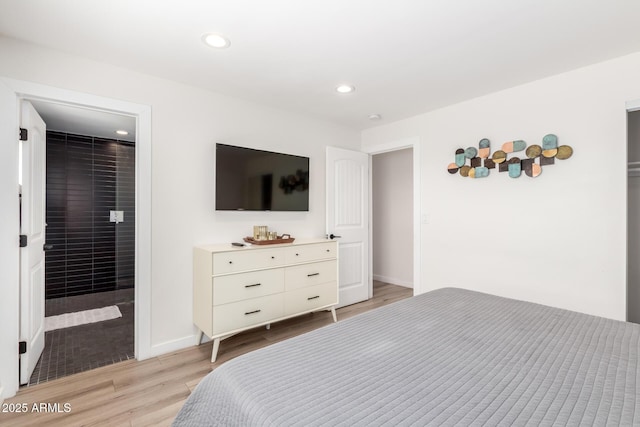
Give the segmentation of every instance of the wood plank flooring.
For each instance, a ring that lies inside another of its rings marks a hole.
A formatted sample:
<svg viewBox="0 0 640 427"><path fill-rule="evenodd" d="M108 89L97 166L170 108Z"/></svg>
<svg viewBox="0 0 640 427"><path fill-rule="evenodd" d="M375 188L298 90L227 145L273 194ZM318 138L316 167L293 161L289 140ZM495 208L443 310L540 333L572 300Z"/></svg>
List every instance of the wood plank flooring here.
<svg viewBox="0 0 640 427"><path fill-rule="evenodd" d="M26 408L26 413L0 413L0 426L131 426L170 425L185 400L203 377L222 363L240 355L332 323L330 312L317 312L272 324L270 330L259 328L242 333L222 341L216 363L210 364L211 342L143 361L131 360L62 378L20 390L15 397L4 402L1 409L15 409L15 404ZM374 281L374 297L368 301L337 309L338 321L413 295L411 289ZM44 409L40 413L33 409Z"/></svg>

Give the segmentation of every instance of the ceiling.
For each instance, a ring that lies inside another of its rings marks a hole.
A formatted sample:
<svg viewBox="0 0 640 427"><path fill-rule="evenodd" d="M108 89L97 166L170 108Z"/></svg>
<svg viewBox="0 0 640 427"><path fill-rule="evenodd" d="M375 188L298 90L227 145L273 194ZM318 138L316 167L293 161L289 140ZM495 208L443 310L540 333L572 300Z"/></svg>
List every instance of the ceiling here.
<svg viewBox="0 0 640 427"><path fill-rule="evenodd" d="M318 117L360 130L419 114L471 98L640 50L640 2L636 0L302 0L28 0L0 0L0 34L259 103ZM218 51L202 44L201 37L206 32L219 32L230 39L231 47ZM353 84L357 90L350 94L337 94L334 88L341 83ZM372 113L382 114L382 120L372 121L367 118Z"/></svg>
<svg viewBox="0 0 640 427"><path fill-rule="evenodd" d="M134 117L66 105L57 103L35 100L30 100L34 107L46 124L48 130L111 139L115 139L127 141L135 141L136 129L136 120ZM122 130L128 132L128 135L120 135L116 134L116 130Z"/></svg>

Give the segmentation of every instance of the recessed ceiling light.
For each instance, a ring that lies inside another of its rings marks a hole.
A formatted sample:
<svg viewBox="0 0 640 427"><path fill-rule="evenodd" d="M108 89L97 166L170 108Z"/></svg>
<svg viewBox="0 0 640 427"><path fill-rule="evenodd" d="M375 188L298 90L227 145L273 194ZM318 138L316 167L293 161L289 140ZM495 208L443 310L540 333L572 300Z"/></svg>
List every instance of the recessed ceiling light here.
<svg viewBox="0 0 640 427"><path fill-rule="evenodd" d="M230 40L225 37L219 34L213 33L208 33L201 36L204 43L211 47L219 49L224 49L230 47Z"/></svg>
<svg viewBox="0 0 640 427"><path fill-rule="evenodd" d="M129 134L129 132L125 130L116 130L115 133L119 135L123 135L124 136Z"/></svg>
<svg viewBox="0 0 640 427"><path fill-rule="evenodd" d="M355 89L355 87L351 85L345 84L341 84L335 88L336 91L340 93L345 94L353 92Z"/></svg>
<svg viewBox="0 0 640 427"><path fill-rule="evenodd" d="M379 114L371 114L368 116L369 120L376 121L378 121L382 119L382 116Z"/></svg>

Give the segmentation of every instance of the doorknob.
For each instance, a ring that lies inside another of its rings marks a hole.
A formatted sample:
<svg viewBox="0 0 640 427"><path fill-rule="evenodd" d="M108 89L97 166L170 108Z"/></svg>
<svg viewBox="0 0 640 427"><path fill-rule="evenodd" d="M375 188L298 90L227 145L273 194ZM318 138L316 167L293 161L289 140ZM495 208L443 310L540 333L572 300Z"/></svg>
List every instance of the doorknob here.
<svg viewBox="0 0 640 427"><path fill-rule="evenodd" d="M45 251L53 249L54 245L52 244L44 244L43 246L43 250Z"/></svg>
<svg viewBox="0 0 640 427"><path fill-rule="evenodd" d="M341 236L335 235L333 233L329 235L329 238L332 239L337 238L341 238Z"/></svg>

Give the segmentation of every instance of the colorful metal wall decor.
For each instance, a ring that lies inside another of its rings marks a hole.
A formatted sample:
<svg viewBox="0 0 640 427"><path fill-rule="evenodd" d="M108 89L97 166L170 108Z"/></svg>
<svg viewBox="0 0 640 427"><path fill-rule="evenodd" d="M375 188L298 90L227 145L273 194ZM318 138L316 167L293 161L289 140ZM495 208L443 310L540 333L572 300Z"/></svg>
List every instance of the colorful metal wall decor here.
<svg viewBox="0 0 640 427"><path fill-rule="evenodd" d="M465 149L460 148L456 150L454 162L449 164L447 168L449 173L453 174L458 173L463 177L478 178L487 177L491 169L497 168L499 172L507 172L509 177L518 178L523 171L528 177L538 177L542 171L542 166L553 165L556 159L565 160L571 157L574 149L567 145L558 146L558 137L553 134L543 136L542 145L532 145L528 147L525 141L521 140L510 141L502 144L501 150L497 150L490 158L490 143L489 139L484 138L479 141L479 150L472 146ZM527 158L521 158L516 156L508 157L509 154L520 152L524 151Z"/></svg>

